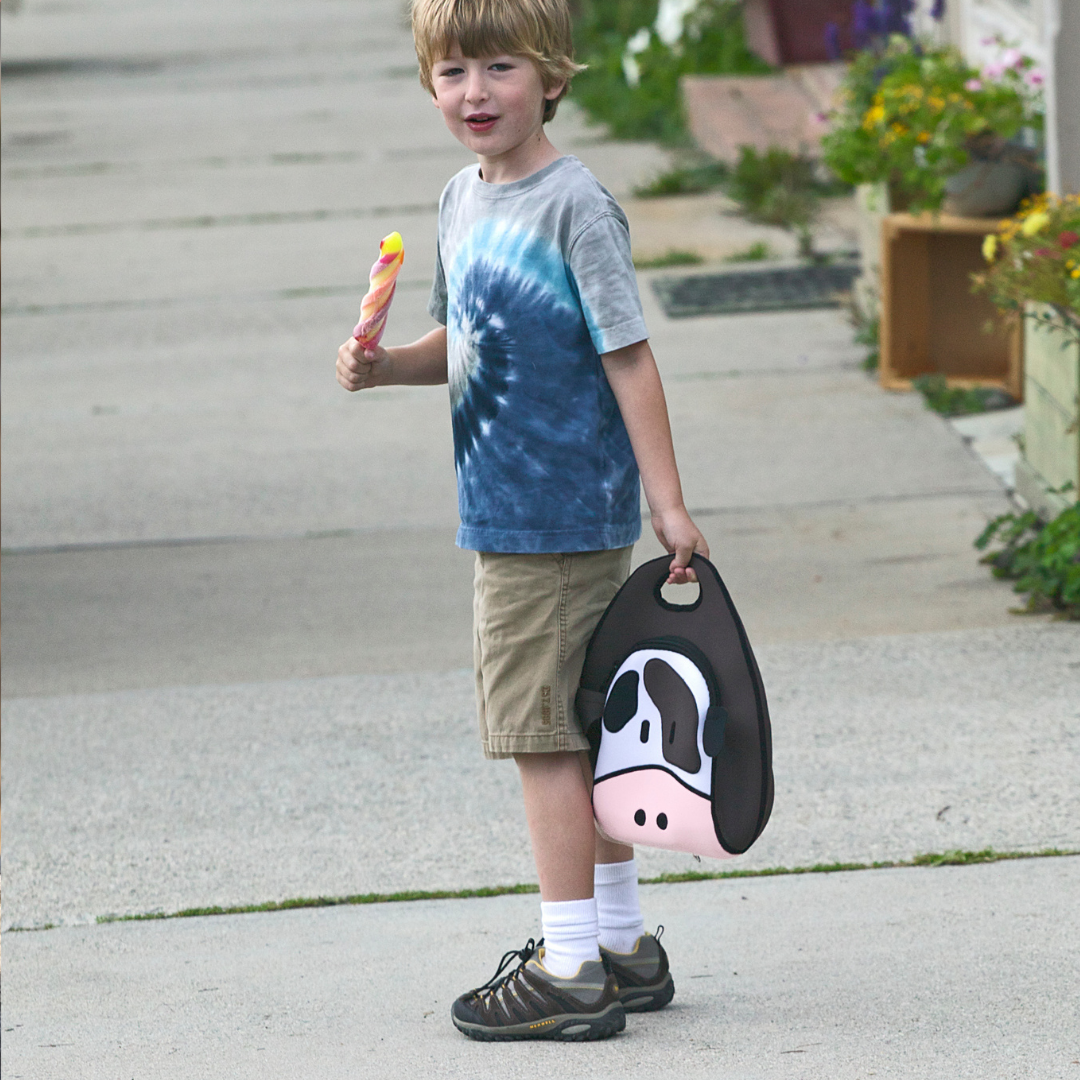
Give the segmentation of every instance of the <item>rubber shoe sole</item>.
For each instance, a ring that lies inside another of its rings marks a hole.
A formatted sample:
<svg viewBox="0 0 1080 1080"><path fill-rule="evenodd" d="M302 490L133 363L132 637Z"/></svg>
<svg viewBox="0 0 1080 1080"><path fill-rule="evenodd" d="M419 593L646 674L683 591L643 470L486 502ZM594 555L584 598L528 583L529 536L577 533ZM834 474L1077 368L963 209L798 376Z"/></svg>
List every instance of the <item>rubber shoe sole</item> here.
<svg viewBox="0 0 1080 1080"><path fill-rule="evenodd" d="M480 1041L510 1041L543 1039L563 1041L594 1041L608 1038L624 1030L626 1023L626 1011L621 1001L615 1001L600 1013L584 1015L577 1013L567 1014L507 1027L492 1027L470 1023L459 1019L452 1010L452 1020L456 1028L470 1038Z"/></svg>
<svg viewBox="0 0 1080 1080"><path fill-rule="evenodd" d="M664 983L657 987L628 987L619 991L619 1000L627 1012L638 1012L655 1011L661 1009L671 1002L674 996L675 989L673 980L669 972Z"/></svg>

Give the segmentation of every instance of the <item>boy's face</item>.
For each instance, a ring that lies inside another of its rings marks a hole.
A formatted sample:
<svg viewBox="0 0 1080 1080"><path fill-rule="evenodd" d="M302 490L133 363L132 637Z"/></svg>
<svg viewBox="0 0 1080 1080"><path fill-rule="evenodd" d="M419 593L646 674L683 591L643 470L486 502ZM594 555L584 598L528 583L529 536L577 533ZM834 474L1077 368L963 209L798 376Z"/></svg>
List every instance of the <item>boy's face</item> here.
<svg viewBox="0 0 1080 1080"><path fill-rule="evenodd" d="M434 102L441 112L448 128L460 142L483 158L504 158L525 146L541 132L545 100L557 98L562 88L557 86L545 91L539 71L528 57L507 55L472 58L463 56L455 42L450 54L433 65Z"/></svg>

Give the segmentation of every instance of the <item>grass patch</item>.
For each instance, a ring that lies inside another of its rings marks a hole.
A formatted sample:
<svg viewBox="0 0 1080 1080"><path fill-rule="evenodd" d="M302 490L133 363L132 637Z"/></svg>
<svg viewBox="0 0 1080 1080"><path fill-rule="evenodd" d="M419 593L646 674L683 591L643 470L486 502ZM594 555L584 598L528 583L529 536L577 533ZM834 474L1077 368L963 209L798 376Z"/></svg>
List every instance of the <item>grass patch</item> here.
<svg viewBox="0 0 1080 1080"><path fill-rule="evenodd" d="M723 260L728 263L741 263L765 261L775 258L775 253L765 241L758 241L753 243L746 248L731 254Z"/></svg>
<svg viewBox="0 0 1080 1080"><path fill-rule="evenodd" d="M913 380L911 385L923 395L928 408L944 416L950 417L976 414L992 410L1010 407L1016 403L1005 391L991 387L975 387L969 388L949 387L943 374L921 376Z"/></svg>
<svg viewBox="0 0 1080 1080"><path fill-rule="evenodd" d="M1020 859L1075 856L1079 851L1052 848L1031 852L1001 852L988 848L976 852L956 850L918 855L911 860L816 864L806 867L786 868L782 867L739 871L690 871L683 873L665 874L649 879L641 879L641 884L659 884L714 880L847 872L882 869L968 865Z"/></svg>
<svg viewBox="0 0 1080 1080"><path fill-rule="evenodd" d="M753 870L691 871L641 879L642 884L688 883L698 881L832 873L894 868L958 866L1023 859L1076 856L1080 851L1054 848L1028 852L1002 852L989 848L978 851L955 850L917 855L911 860L815 864L807 867L778 867ZM412 890L393 893L369 893L338 897L301 898L230 907L217 906L186 909L177 912L98 916L96 922L101 924L282 911L297 909L449 899L467 899L539 893L536 884L516 884L463 890ZM12 930L46 929L38 927Z"/></svg>
<svg viewBox="0 0 1080 1080"><path fill-rule="evenodd" d="M636 269L653 269L677 266L684 266L699 265L705 261L702 256L694 252L678 249L670 249L665 253L656 257L645 259L634 259L633 263Z"/></svg>

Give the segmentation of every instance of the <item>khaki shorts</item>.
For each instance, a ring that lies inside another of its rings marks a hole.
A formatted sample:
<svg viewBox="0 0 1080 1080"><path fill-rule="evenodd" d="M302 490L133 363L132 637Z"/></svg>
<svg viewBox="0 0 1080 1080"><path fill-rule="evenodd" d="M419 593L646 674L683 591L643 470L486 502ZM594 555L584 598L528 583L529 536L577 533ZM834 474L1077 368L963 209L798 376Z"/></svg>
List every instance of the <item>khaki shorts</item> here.
<svg viewBox="0 0 1080 1080"><path fill-rule="evenodd" d="M474 660L479 725L484 754L490 759L506 758L521 752L580 751L588 748L588 742L578 723L574 703L588 642L606 608L628 576L633 546L606 551L542 554L476 553L474 588Z"/></svg>

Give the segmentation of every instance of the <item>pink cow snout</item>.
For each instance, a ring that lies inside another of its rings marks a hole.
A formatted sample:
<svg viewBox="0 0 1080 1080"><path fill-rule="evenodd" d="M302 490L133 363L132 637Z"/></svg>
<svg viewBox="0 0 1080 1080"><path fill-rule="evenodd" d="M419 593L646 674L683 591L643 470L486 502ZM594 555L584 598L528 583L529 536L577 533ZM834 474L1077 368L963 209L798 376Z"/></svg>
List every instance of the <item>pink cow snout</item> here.
<svg viewBox="0 0 1080 1080"><path fill-rule="evenodd" d="M716 837L709 799L689 789L664 768L650 767L618 774L596 781L593 791L594 814L602 830L612 839L620 842L683 851L715 858L732 857L720 845Z"/></svg>

